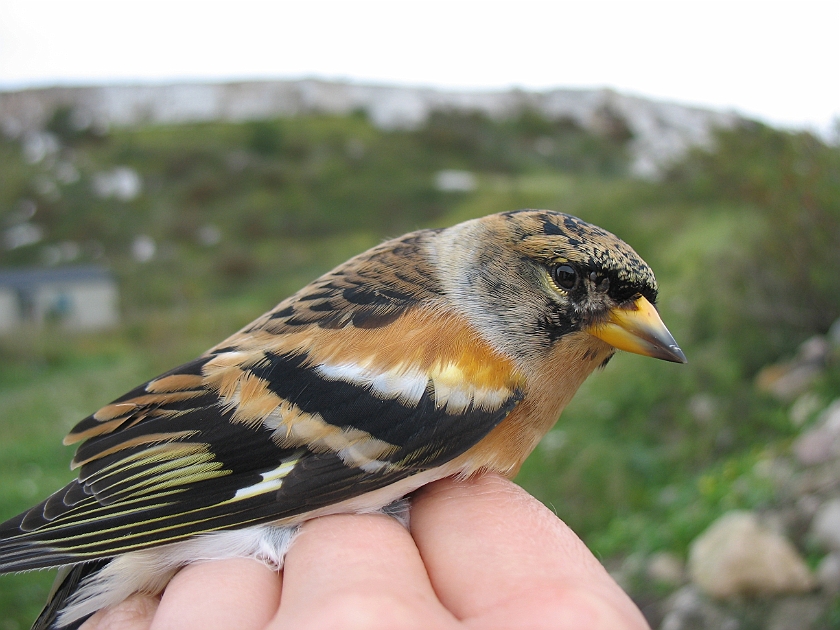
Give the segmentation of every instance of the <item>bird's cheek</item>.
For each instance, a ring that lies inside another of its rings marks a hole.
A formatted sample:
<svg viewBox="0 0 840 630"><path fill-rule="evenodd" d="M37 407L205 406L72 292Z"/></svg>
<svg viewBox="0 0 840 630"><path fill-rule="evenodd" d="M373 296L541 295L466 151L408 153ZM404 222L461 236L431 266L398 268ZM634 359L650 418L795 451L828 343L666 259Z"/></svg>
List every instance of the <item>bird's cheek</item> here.
<svg viewBox="0 0 840 630"><path fill-rule="evenodd" d="M537 325L537 329L547 334L550 342L553 343L558 340L569 334L580 330L581 325L579 320L574 314L563 308L556 308L543 315Z"/></svg>

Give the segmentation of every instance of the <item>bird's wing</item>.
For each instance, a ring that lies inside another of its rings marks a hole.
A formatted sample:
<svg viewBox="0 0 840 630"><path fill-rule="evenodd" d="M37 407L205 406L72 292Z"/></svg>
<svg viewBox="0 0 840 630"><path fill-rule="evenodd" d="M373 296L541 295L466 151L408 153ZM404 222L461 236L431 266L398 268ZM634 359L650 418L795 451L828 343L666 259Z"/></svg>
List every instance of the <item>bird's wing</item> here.
<svg viewBox="0 0 840 630"><path fill-rule="evenodd" d="M293 517L358 496L451 460L479 441L509 413L523 395L513 364L492 351L460 318L427 307L431 299L416 300L416 291L403 294L390 279L383 284L339 268L205 355L140 386L82 421L68 437L68 443L83 441L74 458L80 477L39 505L0 526L0 571L25 570L106 557L206 532Z"/></svg>

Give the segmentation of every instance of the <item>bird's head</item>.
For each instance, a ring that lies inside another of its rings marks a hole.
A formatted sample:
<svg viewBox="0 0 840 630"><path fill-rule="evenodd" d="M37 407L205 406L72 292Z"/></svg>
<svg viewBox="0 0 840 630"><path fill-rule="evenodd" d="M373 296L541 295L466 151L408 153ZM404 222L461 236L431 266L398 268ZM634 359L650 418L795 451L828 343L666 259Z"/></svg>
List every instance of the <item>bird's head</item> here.
<svg viewBox="0 0 840 630"><path fill-rule="evenodd" d="M438 254L448 267L458 270L443 281L448 291L478 328L508 354L526 363L542 355L561 339L588 339L596 346L603 347L603 342L614 348L670 361L685 363L685 357L655 309L658 287L651 269L630 246L609 232L569 215L543 210L522 210L485 217L442 231Z"/></svg>

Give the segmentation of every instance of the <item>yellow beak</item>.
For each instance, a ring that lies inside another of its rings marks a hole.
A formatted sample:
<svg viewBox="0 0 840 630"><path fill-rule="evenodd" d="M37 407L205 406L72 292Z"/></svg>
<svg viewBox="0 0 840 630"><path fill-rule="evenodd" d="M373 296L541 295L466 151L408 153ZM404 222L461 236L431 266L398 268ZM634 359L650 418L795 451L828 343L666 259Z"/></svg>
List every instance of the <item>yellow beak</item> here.
<svg viewBox="0 0 840 630"><path fill-rule="evenodd" d="M618 349L678 363L686 363L687 359L662 321L654 306L645 297L640 297L627 307L616 307L609 312L607 320L588 327L587 332Z"/></svg>

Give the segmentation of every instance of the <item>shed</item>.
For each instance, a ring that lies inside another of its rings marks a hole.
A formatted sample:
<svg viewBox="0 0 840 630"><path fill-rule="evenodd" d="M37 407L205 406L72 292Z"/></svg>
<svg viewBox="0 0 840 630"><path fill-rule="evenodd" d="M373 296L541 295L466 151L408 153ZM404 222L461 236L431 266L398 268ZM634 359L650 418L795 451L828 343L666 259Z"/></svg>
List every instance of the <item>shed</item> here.
<svg viewBox="0 0 840 630"><path fill-rule="evenodd" d="M54 322L69 330L92 330L110 327L118 323L118 288L115 279L107 269L96 266L76 266L59 268L28 268L0 270L0 332L10 332L22 325L30 324L41 325L47 322Z"/></svg>

